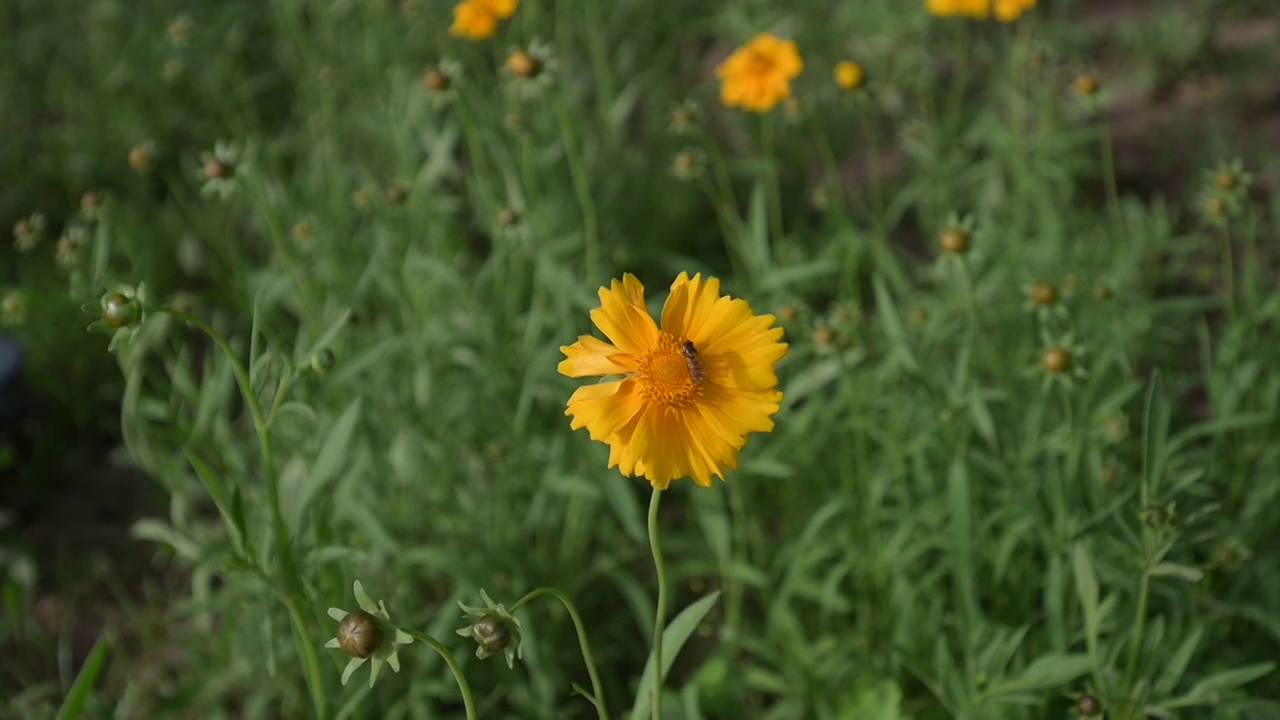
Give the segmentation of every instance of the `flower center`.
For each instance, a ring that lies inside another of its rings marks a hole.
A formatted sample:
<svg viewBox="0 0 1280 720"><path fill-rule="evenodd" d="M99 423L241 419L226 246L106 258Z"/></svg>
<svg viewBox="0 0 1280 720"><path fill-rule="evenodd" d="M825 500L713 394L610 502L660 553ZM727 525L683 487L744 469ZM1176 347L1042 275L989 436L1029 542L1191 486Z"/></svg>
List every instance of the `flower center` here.
<svg viewBox="0 0 1280 720"><path fill-rule="evenodd" d="M639 381L641 393L648 401L671 406L683 405L698 394L699 385L692 376L682 340L667 332L661 332L656 347L641 359L636 376Z"/></svg>
<svg viewBox="0 0 1280 720"><path fill-rule="evenodd" d="M773 72L775 65L774 59L771 55L760 52L752 52L750 56L748 65L749 73L755 76L764 76Z"/></svg>

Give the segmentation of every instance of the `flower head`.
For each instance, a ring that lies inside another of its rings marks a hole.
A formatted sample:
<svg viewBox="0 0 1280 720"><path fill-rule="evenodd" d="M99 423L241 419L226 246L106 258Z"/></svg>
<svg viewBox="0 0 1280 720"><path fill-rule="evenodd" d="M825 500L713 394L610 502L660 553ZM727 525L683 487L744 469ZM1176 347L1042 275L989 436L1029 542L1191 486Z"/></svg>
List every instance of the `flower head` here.
<svg viewBox="0 0 1280 720"><path fill-rule="evenodd" d="M495 35L498 21L512 16L518 7L518 0L462 0L453 9L454 20L449 34L473 40L483 40Z"/></svg>
<svg viewBox="0 0 1280 720"><path fill-rule="evenodd" d="M716 74L721 80L721 100L725 105L761 113L768 111L791 94L790 83L804 68L796 43L766 32L757 35L745 45L736 50L716 68Z"/></svg>
<svg viewBox="0 0 1280 720"><path fill-rule="evenodd" d="M500 652L504 655L509 668L513 668L515 659L522 659L522 627L520 621L501 604L496 604L485 591L480 590L485 607L471 607L459 601L459 605L472 623L455 631L457 635L471 638L477 643L476 657L482 660Z"/></svg>
<svg viewBox="0 0 1280 720"><path fill-rule="evenodd" d="M856 89L862 85L864 78L864 72L861 66L856 62L845 60L836 64L833 71L835 81L840 88L844 90L849 91Z"/></svg>
<svg viewBox="0 0 1280 720"><path fill-rule="evenodd" d="M980 19L986 19L993 13L999 22L1009 23L1018 19L1022 13L1036 5L1036 0L925 0L925 6L930 13L936 16L965 16Z"/></svg>
<svg viewBox="0 0 1280 720"><path fill-rule="evenodd" d="M396 645L412 643L412 637L392 625L384 602L374 603L357 579L352 587L360 610L348 611L337 608L329 608L328 615L340 623L335 637L326 642L325 648L340 648L351 657L342 675L341 681L344 686L357 668L367 661L371 661L370 687L373 687L384 661L397 674L400 668Z"/></svg>
<svg viewBox="0 0 1280 720"><path fill-rule="evenodd" d="M655 488L664 489L674 480L687 476L703 487L737 465L737 455L750 432L770 432L783 394L778 390L774 366L788 351L773 315L755 315L744 300L721 295L718 279L681 274L673 281L658 326L647 311L642 283L630 273L599 291L601 306L590 313L593 321L611 343L587 335L560 349L566 356L557 369L570 377L619 375L623 377L578 388L569 399L566 412L574 429L587 428L591 438L610 445L609 467L617 466L625 475L644 476Z"/></svg>

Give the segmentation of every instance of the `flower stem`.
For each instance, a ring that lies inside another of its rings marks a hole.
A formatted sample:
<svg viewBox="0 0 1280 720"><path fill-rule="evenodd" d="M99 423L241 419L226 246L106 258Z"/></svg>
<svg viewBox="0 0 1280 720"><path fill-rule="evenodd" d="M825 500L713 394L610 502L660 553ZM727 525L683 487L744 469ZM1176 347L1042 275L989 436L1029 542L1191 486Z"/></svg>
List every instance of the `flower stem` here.
<svg viewBox="0 0 1280 720"><path fill-rule="evenodd" d="M663 637L665 630L667 603L667 587L665 575L665 565L661 550L658 529L658 513L662 490L655 487L652 494L648 515L648 531L658 584L658 591L655 616L653 645L654 673L653 699L651 709L652 720L661 720L661 694L663 683Z"/></svg>
<svg viewBox="0 0 1280 720"><path fill-rule="evenodd" d="M450 669L461 692L467 719L473 720L477 718L474 701L471 690L459 664L449 649L430 635L417 631L405 628L400 628L403 632L433 648L443 659Z"/></svg>
<svg viewBox="0 0 1280 720"><path fill-rule="evenodd" d="M250 411L259 443L267 489L273 545L283 580L283 588L278 593L289 614L299 652L303 659L308 684L317 718L327 717L327 706L320 675L318 658L307 633L307 624L298 600L306 601L305 590L292 556L291 539L282 514L279 490L279 481L274 462L268 420L261 403L253 389L247 368L227 338L203 320L193 315L165 306L157 306L153 311L170 315L191 325L209 337L229 360L243 399Z"/></svg>
<svg viewBox="0 0 1280 720"><path fill-rule="evenodd" d="M575 605L567 595L555 588L543 587L529 592L511 607L510 612L514 612L524 605L543 595L551 595L563 604L570 616L578 636L581 652L591 681L595 704L600 720L610 720L602 685L590 647L585 626Z"/></svg>
<svg viewBox="0 0 1280 720"><path fill-rule="evenodd" d="M783 236L783 222L778 160L776 156L774 118L773 113L766 113L762 119L761 136L761 146L768 162L768 177L770 210L769 208L770 230L774 243L781 243Z"/></svg>
<svg viewBox="0 0 1280 720"><path fill-rule="evenodd" d="M583 217L585 252L586 275L589 280L594 281L599 277L599 245L597 216L582 156L575 137L570 115L563 95L557 94L556 101L556 115L560 126L563 143L573 185L575 189Z"/></svg>

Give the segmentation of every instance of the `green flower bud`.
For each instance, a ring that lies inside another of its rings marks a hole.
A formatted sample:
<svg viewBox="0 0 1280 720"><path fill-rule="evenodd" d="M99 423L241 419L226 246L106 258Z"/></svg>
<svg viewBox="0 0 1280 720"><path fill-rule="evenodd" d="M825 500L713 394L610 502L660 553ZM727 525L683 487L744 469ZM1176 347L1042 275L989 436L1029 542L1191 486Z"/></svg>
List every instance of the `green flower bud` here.
<svg viewBox="0 0 1280 720"><path fill-rule="evenodd" d="M383 633L376 618L371 614L359 609L348 614L340 621L336 637L339 647L350 656L358 658L369 658L382 643Z"/></svg>
<svg viewBox="0 0 1280 720"><path fill-rule="evenodd" d="M466 616L472 620L471 624L456 631L459 636L472 638L477 644L476 657L482 660L500 652L504 654L509 668L513 668L515 659L522 659L522 625L503 605L494 603L485 591L481 590L481 596L485 603L485 607L471 607L459 602Z"/></svg>

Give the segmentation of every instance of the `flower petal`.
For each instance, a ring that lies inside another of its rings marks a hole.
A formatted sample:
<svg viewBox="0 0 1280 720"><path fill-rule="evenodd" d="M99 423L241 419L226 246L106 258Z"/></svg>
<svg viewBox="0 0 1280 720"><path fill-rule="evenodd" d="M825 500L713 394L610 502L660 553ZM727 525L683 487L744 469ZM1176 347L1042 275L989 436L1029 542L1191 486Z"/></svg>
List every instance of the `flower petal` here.
<svg viewBox="0 0 1280 720"><path fill-rule="evenodd" d="M634 373L639 363L634 355L624 352L611 344L589 335L582 335L574 344L559 348L567 358L560 362L557 369L561 374L571 377L579 377Z"/></svg>
<svg viewBox="0 0 1280 720"><path fill-rule="evenodd" d="M332 608L332 607L327 610L327 614L336 621L341 622L349 613L348 611L337 608Z"/></svg>
<svg viewBox="0 0 1280 720"><path fill-rule="evenodd" d="M599 292L601 306L590 313L593 323L623 352L640 355L648 351L656 342L659 330L645 306L643 286L635 276L628 273L623 276L623 281L613 280L610 288L601 288Z"/></svg>
<svg viewBox="0 0 1280 720"><path fill-rule="evenodd" d="M575 430L585 427L594 441L606 442L637 415L645 405L634 379L629 378L625 380L599 383L578 388L570 397L565 414L573 417L571 428Z"/></svg>

